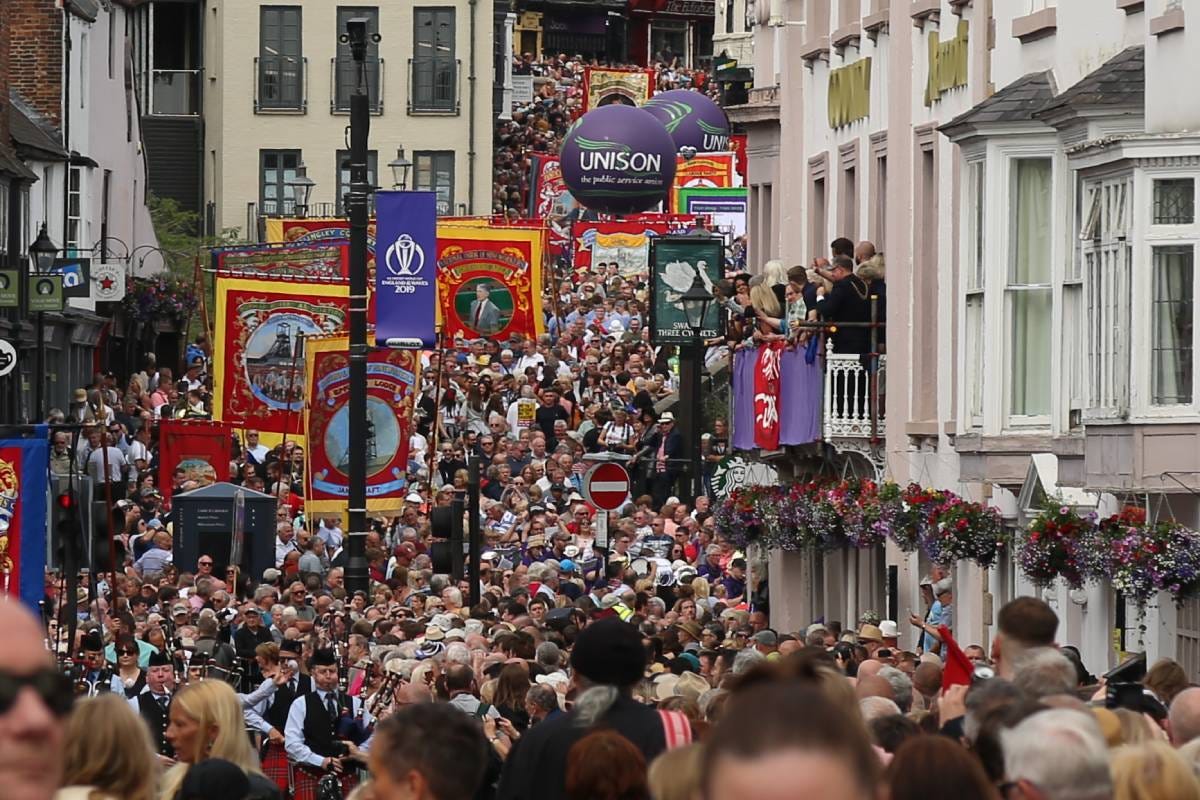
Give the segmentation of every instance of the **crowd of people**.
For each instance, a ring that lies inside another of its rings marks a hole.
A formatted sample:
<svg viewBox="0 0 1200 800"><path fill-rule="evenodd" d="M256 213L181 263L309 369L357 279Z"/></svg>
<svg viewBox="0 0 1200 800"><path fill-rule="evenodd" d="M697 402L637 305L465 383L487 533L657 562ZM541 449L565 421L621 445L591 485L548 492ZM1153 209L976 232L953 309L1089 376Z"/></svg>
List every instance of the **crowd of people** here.
<svg viewBox="0 0 1200 800"><path fill-rule="evenodd" d="M600 66L616 68L643 69L634 65L619 65L603 63L577 55L558 54L536 59L531 52L513 58L513 74L532 76L534 95L532 102L513 109L510 120L498 122L495 127L493 177L493 213L527 217L532 155L556 155L571 123L582 113L584 68ZM684 68L674 60L670 62L658 61L653 66L656 91L687 88L714 94L716 87L705 70Z"/></svg>

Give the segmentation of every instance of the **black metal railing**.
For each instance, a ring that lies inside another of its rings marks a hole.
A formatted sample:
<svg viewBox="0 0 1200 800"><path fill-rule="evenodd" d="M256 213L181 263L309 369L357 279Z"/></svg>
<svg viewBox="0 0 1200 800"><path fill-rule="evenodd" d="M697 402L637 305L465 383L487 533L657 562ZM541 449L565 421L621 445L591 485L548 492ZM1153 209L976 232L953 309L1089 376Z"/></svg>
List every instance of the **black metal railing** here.
<svg viewBox="0 0 1200 800"><path fill-rule="evenodd" d="M425 114L458 115L461 109L460 89L461 75L461 59L426 56L426 58L409 58L408 63L409 73L407 110L410 115Z"/></svg>
<svg viewBox="0 0 1200 800"><path fill-rule="evenodd" d="M357 87L357 64L350 56L332 57L330 64L331 99L330 100L330 113L348 113L350 109L350 99ZM368 58L365 63L367 91L370 113L377 115L382 114L384 109L383 95L384 91L385 59L380 58Z"/></svg>
<svg viewBox="0 0 1200 800"><path fill-rule="evenodd" d="M307 58L286 56L255 57L254 64L256 78L255 85L254 108L255 112L287 111L303 113L307 111L308 65Z"/></svg>

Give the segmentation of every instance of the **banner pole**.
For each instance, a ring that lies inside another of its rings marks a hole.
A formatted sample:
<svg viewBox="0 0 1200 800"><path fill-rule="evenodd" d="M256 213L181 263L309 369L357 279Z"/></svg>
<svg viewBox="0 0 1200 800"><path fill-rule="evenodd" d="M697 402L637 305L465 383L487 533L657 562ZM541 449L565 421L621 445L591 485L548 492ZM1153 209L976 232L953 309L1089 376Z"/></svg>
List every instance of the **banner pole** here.
<svg viewBox="0 0 1200 800"><path fill-rule="evenodd" d="M430 486L433 486L434 464L435 455L438 451L440 439L441 419L441 412L440 405L445 352L444 343L444 331L438 330L436 334L438 361L438 366L435 376L435 393L434 397L435 407L433 418L432 442L428 454L428 466Z"/></svg>
<svg viewBox="0 0 1200 800"><path fill-rule="evenodd" d="M296 379L298 355L303 348L305 334L298 330L296 343L293 347L292 360L290 367L287 395L287 409L283 434L281 442L282 456L286 458L286 449L287 439L291 426L294 400L296 396L296 389L295 385ZM274 492L278 504L280 493L278 484L282 482L285 474L281 466L280 479ZM287 473L290 490L292 472L291 460L287 460Z"/></svg>

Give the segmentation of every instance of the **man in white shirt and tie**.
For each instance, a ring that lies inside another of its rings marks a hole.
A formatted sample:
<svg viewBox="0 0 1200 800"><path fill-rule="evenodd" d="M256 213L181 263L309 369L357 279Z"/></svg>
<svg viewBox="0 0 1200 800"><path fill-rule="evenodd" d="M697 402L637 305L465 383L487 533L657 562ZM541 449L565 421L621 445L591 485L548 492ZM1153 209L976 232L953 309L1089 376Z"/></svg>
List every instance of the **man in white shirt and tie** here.
<svg viewBox="0 0 1200 800"><path fill-rule="evenodd" d="M316 800L319 781L326 774L331 772L339 775L343 793L348 794L358 782L354 772L345 762L349 760L365 761L366 754L350 736L354 735L353 727L363 732L373 724L373 719L363 706L361 699L338 691L339 674L337 658L331 649L319 649L313 654L311 674L314 686L313 690L295 698L289 710L285 730L285 749L294 766L294 800Z"/></svg>

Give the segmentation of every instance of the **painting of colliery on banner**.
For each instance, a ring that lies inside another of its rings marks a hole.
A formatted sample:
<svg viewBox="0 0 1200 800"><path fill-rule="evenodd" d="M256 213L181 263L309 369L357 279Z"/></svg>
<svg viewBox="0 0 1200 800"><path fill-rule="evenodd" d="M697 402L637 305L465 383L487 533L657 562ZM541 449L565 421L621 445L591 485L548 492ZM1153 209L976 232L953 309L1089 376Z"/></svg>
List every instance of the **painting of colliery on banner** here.
<svg viewBox="0 0 1200 800"><path fill-rule="evenodd" d="M370 512L400 511L405 496L414 385L419 354L410 350L371 350L367 365L367 425L365 442L351 442L349 438L349 370L348 339L345 335L312 339L306 346L308 404L306 418L306 509L311 513L344 512L348 496L348 465L351 448L365 447L367 470L367 507Z"/></svg>
<svg viewBox="0 0 1200 800"><path fill-rule="evenodd" d="M239 427L254 428L266 434L297 434L301 432L305 373L304 347L307 339L342 331L348 314L348 290L345 284L234 279L218 277L216 295L218 333L214 349L214 417Z"/></svg>

